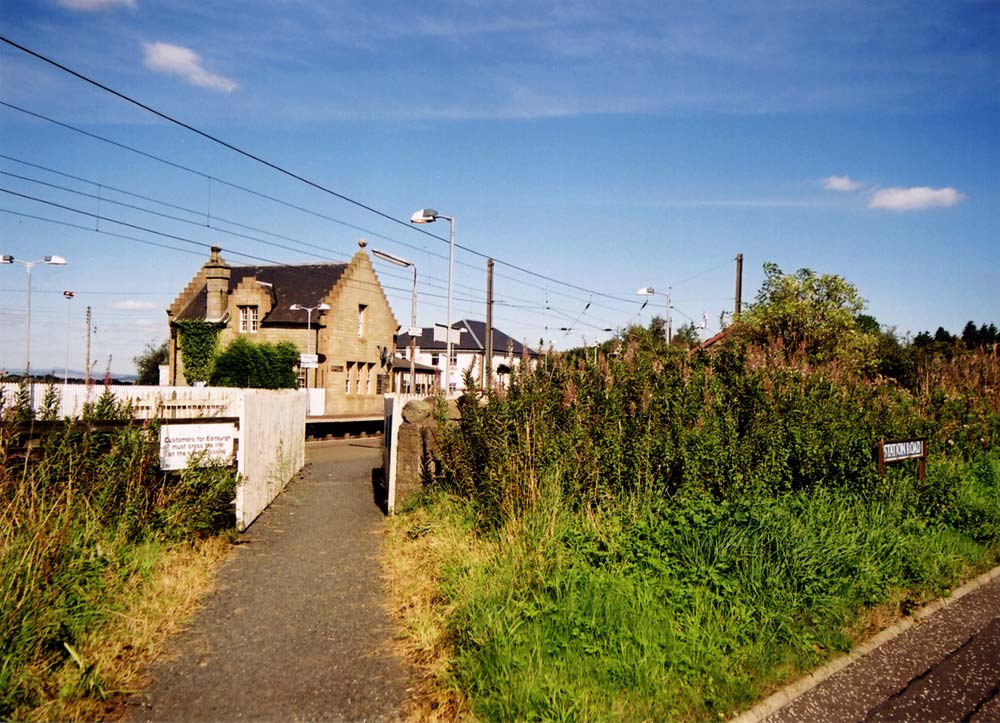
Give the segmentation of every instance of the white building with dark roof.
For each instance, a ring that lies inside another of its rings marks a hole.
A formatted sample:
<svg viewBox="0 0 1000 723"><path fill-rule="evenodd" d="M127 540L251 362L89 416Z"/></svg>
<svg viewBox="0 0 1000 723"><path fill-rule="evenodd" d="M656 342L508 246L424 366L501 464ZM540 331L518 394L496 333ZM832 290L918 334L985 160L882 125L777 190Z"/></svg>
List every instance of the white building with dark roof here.
<svg viewBox="0 0 1000 723"><path fill-rule="evenodd" d="M467 370L472 370L476 385L481 388L485 385L485 371L487 360L492 371L492 382L495 387L506 385L511 370L526 362L533 363L540 357L537 352L494 327L491 353L487 353L487 331L485 322L464 319L453 324L452 328L459 333L459 342L452 345L450 390L459 392L465 389L464 377ZM426 368L440 369L440 384L444 384L446 341L436 340L433 328L424 328L415 340L415 361ZM398 335L396 343L397 354L406 358L401 360L397 357L395 369L407 372L411 341L410 335L404 332Z"/></svg>

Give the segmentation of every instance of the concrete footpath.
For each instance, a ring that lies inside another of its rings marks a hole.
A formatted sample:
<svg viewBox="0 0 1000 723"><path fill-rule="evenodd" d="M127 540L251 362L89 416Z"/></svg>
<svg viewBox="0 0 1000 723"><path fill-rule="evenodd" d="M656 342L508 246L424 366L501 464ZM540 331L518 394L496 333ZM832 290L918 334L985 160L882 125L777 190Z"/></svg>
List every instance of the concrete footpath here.
<svg viewBox="0 0 1000 723"><path fill-rule="evenodd" d="M850 657L835 662L784 690L736 719L741 723L791 723L801 721L825 723L893 721L920 723L943 722L1000 723L1000 569L996 569L958 590L952 600L919 614L876 637Z"/></svg>
<svg viewBox="0 0 1000 723"><path fill-rule="evenodd" d="M372 469L381 465L381 447L377 439L311 443L307 449L307 467L242 536L233 556L220 568L218 583L185 633L173 642L167 659L152 666L150 686L127 701L126 718L136 721L399 721L412 677L391 651L392 626L384 608L377 556L383 517L373 499Z"/></svg>

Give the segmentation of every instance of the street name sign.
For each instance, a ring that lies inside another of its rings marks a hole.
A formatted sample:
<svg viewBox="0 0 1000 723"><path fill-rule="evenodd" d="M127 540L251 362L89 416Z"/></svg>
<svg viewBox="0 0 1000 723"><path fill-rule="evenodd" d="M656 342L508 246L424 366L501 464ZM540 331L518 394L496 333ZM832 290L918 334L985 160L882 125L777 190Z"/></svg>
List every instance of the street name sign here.
<svg viewBox="0 0 1000 723"><path fill-rule="evenodd" d="M912 459L919 460L918 473L919 479L925 479L927 450L926 439L906 439L889 441L881 440L878 449L878 473L884 477L886 464Z"/></svg>

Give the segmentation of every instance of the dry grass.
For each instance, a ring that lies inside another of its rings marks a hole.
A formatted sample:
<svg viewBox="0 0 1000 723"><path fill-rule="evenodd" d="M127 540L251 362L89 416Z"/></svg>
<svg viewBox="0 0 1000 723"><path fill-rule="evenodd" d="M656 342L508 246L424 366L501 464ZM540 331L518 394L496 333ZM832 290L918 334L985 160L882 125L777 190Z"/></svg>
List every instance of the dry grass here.
<svg viewBox="0 0 1000 723"><path fill-rule="evenodd" d="M148 575L134 574L125 587L123 608L99 629L89 634L56 676L58 694L45 703L18 716L25 721L119 719L122 715L125 696L140 689L144 684L143 669L150 661L164 653L168 639L184 627L196 611L203 596L214 587L217 569L232 548L226 535L190 544L181 543L149 552L157 556Z"/></svg>
<svg viewBox="0 0 1000 723"><path fill-rule="evenodd" d="M472 565L482 554L465 522L432 517L427 508L418 508L404 515L390 519L384 543L383 569L388 588L390 612L400 629L397 641L399 654L420 672L420 681L411 698L406 719L432 722L463 720L474 720L467 697L450 682L452 649L446 622L451 610L441 590L440 570L458 559ZM459 512L451 507L457 519Z"/></svg>

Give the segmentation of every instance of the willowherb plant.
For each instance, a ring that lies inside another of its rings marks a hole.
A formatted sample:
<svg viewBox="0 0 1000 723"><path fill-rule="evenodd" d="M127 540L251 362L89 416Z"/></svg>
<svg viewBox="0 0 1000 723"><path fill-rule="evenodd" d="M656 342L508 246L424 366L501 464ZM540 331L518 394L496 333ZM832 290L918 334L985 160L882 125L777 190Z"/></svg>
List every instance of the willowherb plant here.
<svg viewBox="0 0 1000 723"><path fill-rule="evenodd" d="M538 496L540 478L559 479L566 497L581 506L597 507L614 500L668 497L685 491L711 494L717 500L821 488L872 494L878 487L873 455L879 438L926 436L934 453L970 459L995 445L1000 436L1000 366L994 353L979 351L932 362L937 381L930 394L919 395L886 378L874 379L840 362L789 364L786 355L738 343L715 354L692 356L639 339L627 343L615 356L553 355L533 370L519 372L503 395L491 394L485 404L471 397L463 401L461 426L445 439L441 478L458 493L476 500L484 518L493 524L532 507Z"/></svg>

